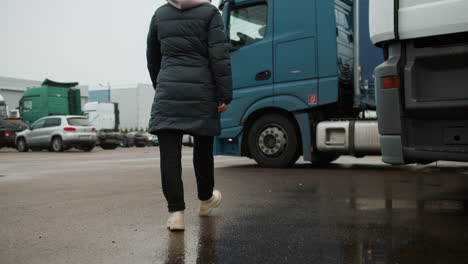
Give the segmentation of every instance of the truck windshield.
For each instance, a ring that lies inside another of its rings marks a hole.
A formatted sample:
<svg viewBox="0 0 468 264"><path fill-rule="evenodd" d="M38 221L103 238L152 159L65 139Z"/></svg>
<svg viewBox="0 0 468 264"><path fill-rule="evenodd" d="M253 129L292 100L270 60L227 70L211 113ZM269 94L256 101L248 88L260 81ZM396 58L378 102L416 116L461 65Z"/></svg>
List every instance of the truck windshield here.
<svg viewBox="0 0 468 264"><path fill-rule="evenodd" d="M25 112L31 112L32 110L32 100L30 99L26 99L22 101L22 111Z"/></svg>
<svg viewBox="0 0 468 264"><path fill-rule="evenodd" d="M90 122L85 118L68 118L67 121L69 125L74 126L91 126Z"/></svg>

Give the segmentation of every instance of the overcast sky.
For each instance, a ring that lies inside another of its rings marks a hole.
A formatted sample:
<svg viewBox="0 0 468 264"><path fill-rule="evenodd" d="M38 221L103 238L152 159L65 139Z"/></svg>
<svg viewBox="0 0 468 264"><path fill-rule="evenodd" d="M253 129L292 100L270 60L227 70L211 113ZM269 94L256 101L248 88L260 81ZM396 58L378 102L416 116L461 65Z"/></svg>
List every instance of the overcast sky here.
<svg viewBox="0 0 468 264"><path fill-rule="evenodd" d="M147 73L145 53L147 32L152 15L159 6L165 3L165 0L39 0L0 0L0 76L37 80L42 80L46 78L64 82L75 81L95 87L100 83L109 83L116 86L141 82L150 84L150 79ZM212 2L217 5L218 0Z"/></svg>

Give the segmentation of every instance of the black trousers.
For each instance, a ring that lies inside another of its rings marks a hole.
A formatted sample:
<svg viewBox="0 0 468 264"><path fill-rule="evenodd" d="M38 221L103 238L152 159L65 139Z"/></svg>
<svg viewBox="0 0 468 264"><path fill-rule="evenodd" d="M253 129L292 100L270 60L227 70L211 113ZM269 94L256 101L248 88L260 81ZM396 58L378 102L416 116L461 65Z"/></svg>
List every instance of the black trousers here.
<svg viewBox="0 0 468 264"><path fill-rule="evenodd" d="M183 133L178 131L162 131L158 133L158 137L160 148L160 162L162 187L164 195L168 203L169 212L181 211L185 209L183 181L182 180L181 152ZM193 163L196 177L199 200L204 201L209 200L212 196L214 185L213 139L213 137L207 136L194 136Z"/></svg>

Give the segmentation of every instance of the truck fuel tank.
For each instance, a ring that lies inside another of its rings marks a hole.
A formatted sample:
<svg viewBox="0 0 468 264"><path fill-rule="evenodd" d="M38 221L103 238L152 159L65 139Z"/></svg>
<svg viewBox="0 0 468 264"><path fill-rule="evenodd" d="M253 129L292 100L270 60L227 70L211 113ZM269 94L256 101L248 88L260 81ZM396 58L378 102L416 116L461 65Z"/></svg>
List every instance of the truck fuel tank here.
<svg viewBox="0 0 468 264"><path fill-rule="evenodd" d="M380 144L380 139L377 120L356 120L354 121L328 121L319 123L317 127L316 139L317 145L317 149L322 152L344 155L351 155L359 157L370 155L381 155Z"/></svg>

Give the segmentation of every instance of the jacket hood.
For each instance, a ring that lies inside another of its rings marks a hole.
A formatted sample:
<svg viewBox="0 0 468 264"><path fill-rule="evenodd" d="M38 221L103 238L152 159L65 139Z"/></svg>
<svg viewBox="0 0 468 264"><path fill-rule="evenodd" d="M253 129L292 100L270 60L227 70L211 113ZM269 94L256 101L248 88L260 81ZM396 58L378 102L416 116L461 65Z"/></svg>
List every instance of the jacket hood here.
<svg viewBox="0 0 468 264"><path fill-rule="evenodd" d="M206 3L211 3L211 0L167 0L167 2L176 8L182 10L189 9L200 5Z"/></svg>

